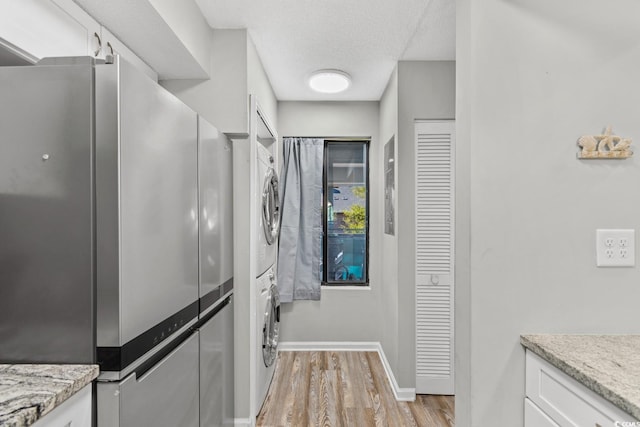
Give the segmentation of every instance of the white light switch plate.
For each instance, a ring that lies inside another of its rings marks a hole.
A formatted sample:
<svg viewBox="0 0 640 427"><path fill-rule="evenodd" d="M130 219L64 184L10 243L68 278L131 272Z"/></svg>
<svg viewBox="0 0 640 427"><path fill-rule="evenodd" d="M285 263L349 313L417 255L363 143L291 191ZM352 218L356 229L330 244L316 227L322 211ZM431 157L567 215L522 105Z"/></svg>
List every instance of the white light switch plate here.
<svg viewBox="0 0 640 427"><path fill-rule="evenodd" d="M597 267L631 267L635 266L635 229L596 229L596 241Z"/></svg>

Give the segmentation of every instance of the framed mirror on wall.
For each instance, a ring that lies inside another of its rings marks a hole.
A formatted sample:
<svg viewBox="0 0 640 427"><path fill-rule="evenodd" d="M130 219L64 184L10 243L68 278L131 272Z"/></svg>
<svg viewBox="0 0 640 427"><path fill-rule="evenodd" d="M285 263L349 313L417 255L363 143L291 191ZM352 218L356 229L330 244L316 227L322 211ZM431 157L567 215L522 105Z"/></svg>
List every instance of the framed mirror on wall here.
<svg viewBox="0 0 640 427"><path fill-rule="evenodd" d="M390 235L395 235L394 209L395 191L395 181L394 177L395 169L395 136L392 136L390 140L384 145L384 179L385 197L384 222L385 226L384 233Z"/></svg>

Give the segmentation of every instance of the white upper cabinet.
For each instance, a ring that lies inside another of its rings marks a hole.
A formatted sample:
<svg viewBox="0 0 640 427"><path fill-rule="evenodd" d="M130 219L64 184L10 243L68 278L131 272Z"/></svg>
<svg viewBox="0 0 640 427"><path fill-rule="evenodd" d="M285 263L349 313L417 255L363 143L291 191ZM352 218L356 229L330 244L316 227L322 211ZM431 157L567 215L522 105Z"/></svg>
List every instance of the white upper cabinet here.
<svg viewBox="0 0 640 427"><path fill-rule="evenodd" d="M157 73L108 30L102 26L72 0L0 0L0 44L17 54L33 62L45 57L70 56L90 56L103 59L109 54L118 54L148 75L152 79L157 81Z"/></svg>
<svg viewBox="0 0 640 427"><path fill-rule="evenodd" d="M100 26L94 21L80 22L53 2L38 0L0 0L0 42L11 49L32 61L49 56L83 56L91 54L94 33L100 33Z"/></svg>

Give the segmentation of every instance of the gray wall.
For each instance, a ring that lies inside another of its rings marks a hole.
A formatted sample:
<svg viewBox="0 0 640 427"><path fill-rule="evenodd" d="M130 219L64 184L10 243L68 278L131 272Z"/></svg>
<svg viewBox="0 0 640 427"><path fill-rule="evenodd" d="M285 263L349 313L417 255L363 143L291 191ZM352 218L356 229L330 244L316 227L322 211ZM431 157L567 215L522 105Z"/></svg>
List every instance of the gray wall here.
<svg viewBox="0 0 640 427"><path fill-rule="evenodd" d="M470 379L470 350L471 334L470 297L471 293L470 280L470 196L471 187L470 176L470 149L471 129L469 117L470 111L468 98L471 86L470 82L473 75L470 65L471 44L457 33L456 43L456 139L455 162L456 166L455 181L455 239L454 243L455 257L454 283L455 325L454 339L455 343L455 419L459 426L471 427L470 416L471 398ZM470 26L470 8L461 6L460 0L456 4L456 32L465 32Z"/></svg>
<svg viewBox="0 0 640 427"><path fill-rule="evenodd" d="M160 83L223 132L227 134L248 136L248 126L249 94L257 95L260 106L273 124L277 123L277 101L254 44L246 30L212 30L213 36L211 43L211 80L165 80Z"/></svg>
<svg viewBox="0 0 640 427"><path fill-rule="evenodd" d="M640 202L636 185L640 179L638 160L578 161L576 141L581 134L599 134L608 123L620 136L639 138L640 126L638 115L640 52L638 48L640 4L635 0L598 1L594 0L540 1L464 0L458 2L458 57L465 70L458 82L460 110L458 144L459 156L470 159L469 169L458 174L462 181L470 183L470 217L457 219L468 229L464 238L469 246L469 280L456 283L463 288L457 312L458 346L460 364L457 386L466 393L456 399L457 423L474 426L517 426L523 424L524 352L519 343L520 333L639 333L640 275L637 268L604 269L595 267L595 228L640 228ZM603 18L615 26L603 25Z"/></svg>
<svg viewBox="0 0 640 427"><path fill-rule="evenodd" d="M397 221L398 260L396 285L398 289L398 360L395 375L400 388L415 388L415 217L415 160L414 123L416 119L453 119L455 115L455 61L399 61L398 66L398 135L396 141L397 156L396 160L397 176L396 186L398 198Z"/></svg>
<svg viewBox="0 0 640 427"><path fill-rule="evenodd" d="M382 261L381 265L382 271L382 298L384 302L381 313L383 319L380 340L386 357L394 373L398 370L398 285L397 277L398 249L397 226L397 196L394 201L394 211L396 216L395 235L382 234ZM398 73L396 67L380 100L380 141L379 154L381 161L381 172L384 173L384 144L388 143L391 138L395 139L395 156L397 160L398 136ZM398 169L396 166L394 181L397 189L397 179ZM384 199L384 174L381 185L382 196Z"/></svg>
<svg viewBox="0 0 640 427"><path fill-rule="evenodd" d="M391 76L380 101L380 189L381 203L384 203L384 178L383 174L384 146L395 135L396 165L396 188L395 213L396 228L394 236L384 234L383 228L379 232L383 245L381 249L382 265L382 281L381 332L377 338L382 344L385 354L400 388L415 388L415 280L414 273L415 245L414 218L415 204L414 165L415 159L414 124L416 119L453 119L455 114L455 61L401 61Z"/></svg>
<svg viewBox="0 0 640 427"><path fill-rule="evenodd" d="M177 2L173 0L148 0L171 28L179 40L209 75L211 71L211 36L213 31L206 21L195 1L191 0ZM158 49L162 49L162 46L157 46Z"/></svg>
<svg viewBox="0 0 640 427"><path fill-rule="evenodd" d="M381 181L379 126L379 102L308 102L280 101L278 108L278 131L280 136L355 137L371 137L370 164L370 261L369 269L371 288L351 290L323 288L321 301L296 301L282 306L281 341L288 342L311 342L315 341L348 342L380 341L380 326L383 320L380 315L381 301L381 236L383 228L382 216L383 202Z"/></svg>
<svg viewBox="0 0 640 427"><path fill-rule="evenodd" d="M321 302L299 301L283 307L282 341L306 342L319 341L380 341L400 387L411 388L415 387L414 237L414 119L453 119L455 114L455 61L401 61L392 75L380 102L279 102L278 133L283 136L372 136L371 155L371 177L370 270L371 290L348 290L324 288ZM383 170L384 144L395 135L396 155L396 236L384 235L384 181Z"/></svg>
<svg viewBox="0 0 640 427"><path fill-rule="evenodd" d="M256 95L262 112L266 115L272 126L276 128L276 132L278 131L277 127L278 119L277 115L278 111L278 102L273 91L271 84L263 67L262 63L255 46L250 36L247 36L247 94Z"/></svg>
<svg viewBox="0 0 640 427"><path fill-rule="evenodd" d="M162 80L161 84L220 130L228 134L242 134L248 132L247 57L247 30L213 30L213 35L211 55L211 80Z"/></svg>

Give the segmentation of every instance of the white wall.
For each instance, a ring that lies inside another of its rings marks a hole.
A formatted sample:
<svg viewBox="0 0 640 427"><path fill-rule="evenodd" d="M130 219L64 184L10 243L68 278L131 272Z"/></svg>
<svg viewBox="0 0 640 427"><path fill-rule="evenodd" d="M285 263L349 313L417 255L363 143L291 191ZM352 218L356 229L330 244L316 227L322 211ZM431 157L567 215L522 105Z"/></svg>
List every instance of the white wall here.
<svg viewBox="0 0 640 427"><path fill-rule="evenodd" d="M470 218L457 218L471 230L463 237L470 246L469 280L456 285L464 287L462 303L469 306L457 311L457 324L466 330L457 337L470 341L458 344L459 360L470 360L456 386L469 391L456 399L457 420L471 426L522 426L524 387L524 352L519 343L520 333L639 333L640 274L638 268L606 269L595 267L595 228L640 228L640 198L636 187L640 179L638 160L578 161L576 141L581 134L598 134L610 123L618 134L638 140L640 133L637 102L640 96L637 71L640 67L640 28L635 20L640 14L640 3L634 0L599 1L593 0L539 1L465 0L458 2L458 49L457 55L466 68L459 81L460 105L458 144L461 157L470 157L470 170L460 171L462 180L470 182Z"/></svg>
<svg viewBox="0 0 640 427"><path fill-rule="evenodd" d="M383 229L383 206L379 130L379 102L301 102L288 101L278 103L278 131L280 136L317 137L371 137L370 160L370 242L369 265L370 287L354 290L323 288L320 301L295 301L290 304L283 304L281 311L281 341L292 342L334 341L349 342L380 341L380 326L383 321L380 310L382 293L381 268L381 236Z"/></svg>

